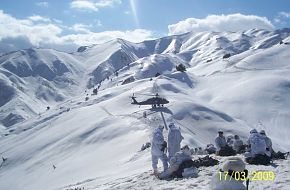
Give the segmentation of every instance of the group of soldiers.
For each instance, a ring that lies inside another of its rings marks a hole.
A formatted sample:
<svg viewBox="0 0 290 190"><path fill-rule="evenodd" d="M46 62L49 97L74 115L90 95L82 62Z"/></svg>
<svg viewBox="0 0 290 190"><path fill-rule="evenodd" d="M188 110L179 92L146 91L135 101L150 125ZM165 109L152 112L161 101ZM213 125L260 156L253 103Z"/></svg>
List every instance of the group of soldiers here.
<svg viewBox="0 0 290 190"><path fill-rule="evenodd" d="M156 175L160 178L165 178L172 175L184 161L192 159L192 155L202 155L215 154L219 156L233 156L237 154L244 154L247 162L251 164L262 164L266 165L270 163L271 158L277 156L272 147L272 143L271 139L267 136L264 130L262 130L259 132L255 129L251 130L248 140L244 142L238 135L230 136L227 139L224 135L224 132L221 130L218 131L218 135L215 139L215 146L209 143L205 149L198 147L191 150L187 145L181 148L181 141L183 140L183 136L181 134L180 128L173 123L169 123L168 139L167 137L168 142L166 142L163 135L163 131L164 127L160 125L153 131L151 144L152 166L155 176ZM164 170L163 172L159 173L157 168L158 160L161 160ZM143 145L147 147L142 147L142 149L150 146ZM166 154L168 149L168 155Z"/></svg>
<svg viewBox="0 0 290 190"><path fill-rule="evenodd" d="M273 149L272 145L272 141L266 134L265 130L261 130L259 133L256 129L252 129L248 138L246 142L244 142L240 139L238 135L235 135L233 139L231 138L227 138L227 140L223 134L223 131L218 131L218 135L215 140L215 142L217 149L217 155L224 156L232 156L236 154L240 154L244 153L247 162L251 164L263 164L265 165L270 163L271 159L275 158L279 158L283 153L280 152L276 153Z"/></svg>

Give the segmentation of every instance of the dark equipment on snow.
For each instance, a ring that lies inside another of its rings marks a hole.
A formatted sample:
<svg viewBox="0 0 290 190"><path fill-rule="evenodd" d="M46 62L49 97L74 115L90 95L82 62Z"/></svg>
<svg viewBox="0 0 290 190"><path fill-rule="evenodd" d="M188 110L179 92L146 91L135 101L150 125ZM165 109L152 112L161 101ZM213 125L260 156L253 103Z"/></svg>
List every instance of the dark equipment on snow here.
<svg viewBox="0 0 290 190"><path fill-rule="evenodd" d="M179 166L178 170L173 173L172 177L175 178L181 178L183 177L182 174L185 168L189 168L194 167L198 168L201 167L208 167L216 165L220 164L219 163L219 161L211 157L207 156L203 157L196 160L187 160L182 162Z"/></svg>
<svg viewBox="0 0 290 190"><path fill-rule="evenodd" d="M158 71L155 75L155 77L157 77L161 75Z"/></svg>
<svg viewBox="0 0 290 190"><path fill-rule="evenodd" d="M220 164L219 163L219 161L213 158L208 155L202 158L200 158L196 160L194 160L194 166L197 167L208 167L216 165Z"/></svg>
<svg viewBox="0 0 290 190"><path fill-rule="evenodd" d="M85 190L83 186L82 188L80 187L76 187L74 188L64 189L67 190Z"/></svg>
<svg viewBox="0 0 290 190"><path fill-rule="evenodd" d="M176 66L176 70L181 72L185 72L186 71L186 67L182 64L178 64L180 65Z"/></svg>
<svg viewBox="0 0 290 190"><path fill-rule="evenodd" d="M275 160L282 159L287 159L288 155L289 157L290 151L285 153L283 153L279 151L276 153L277 152L272 152L271 159Z"/></svg>
<svg viewBox="0 0 290 190"><path fill-rule="evenodd" d="M236 155L235 149L234 151L233 148L227 145L224 147L222 147L218 153L219 156L232 156Z"/></svg>
<svg viewBox="0 0 290 190"><path fill-rule="evenodd" d="M93 90L93 94L96 95L98 94L98 88L96 88Z"/></svg>
<svg viewBox="0 0 290 190"><path fill-rule="evenodd" d="M0 169L3 165L7 160L7 158L2 157L2 163L0 165Z"/></svg>
<svg viewBox="0 0 290 190"><path fill-rule="evenodd" d="M226 53L223 57L223 59L226 59L230 57L231 55L229 52L227 55Z"/></svg>
<svg viewBox="0 0 290 190"><path fill-rule="evenodd" d="M151 143L150 142L146 142L148 143L143 144L141 148L141 151L147 150L146 149L151 147Z"/></svg>
<svg viewBox="0 0 290 190"><path fill-rule="evenodd" d="M2 157L2 161L4 162L8 159L7 158Z"/></svg>
<svg viewBox="0 0 290 190"><path fill-rule="evenodd" d="M162 98L157 94L159 93L156 93L153 98L150 98L144 101L139 102L137 101L135 95L134 97L134 93L132 97L131 96L132 100L131 104L140 105L140 106L143 105L151 105L153 109L154 108L164 106L164 104L168 104L170 102L164 98Z"/></svg>
<svg viewBox="0 0 290 190"><path fill-rule="evenodd" d="M239 148L236 152L238 154L242 154L246 152L246 147L248 146L245 145L243 145L240 147Z"/></svg>
<svg viewBox="0 0 290 190"><path fill-rule="evenodd" d="M147 114L145 110L143 113L143 118L147 118Z"/></svg>
<svg viewBox="0 0 290 190"><path fill-rule="evenodd" d="M253 165L269 165L271 162L271 158L268 156L264 154L265 155L259 154L257 155L254 156L256 157L252 157L246 158L246 162Z"/></svg>

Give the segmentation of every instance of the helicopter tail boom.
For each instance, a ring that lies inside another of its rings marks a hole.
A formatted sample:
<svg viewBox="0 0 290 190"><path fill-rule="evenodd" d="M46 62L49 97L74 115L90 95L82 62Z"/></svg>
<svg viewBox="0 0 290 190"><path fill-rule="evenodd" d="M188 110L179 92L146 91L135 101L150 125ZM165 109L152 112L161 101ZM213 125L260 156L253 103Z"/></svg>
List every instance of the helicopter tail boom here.
<svg viewBox="0 0 290 190"><path fill-rule="evenodd" d="M139 104L135 98L134 95L132 98L133 102L130 104Z"/></svg>

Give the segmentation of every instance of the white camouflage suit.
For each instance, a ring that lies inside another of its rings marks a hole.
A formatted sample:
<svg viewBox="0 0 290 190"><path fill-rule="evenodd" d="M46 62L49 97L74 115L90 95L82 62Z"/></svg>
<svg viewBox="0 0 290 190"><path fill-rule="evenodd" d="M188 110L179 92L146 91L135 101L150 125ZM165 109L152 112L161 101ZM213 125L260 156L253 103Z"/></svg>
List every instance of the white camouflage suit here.
<svg viewBox="0 0 290 190"><path fill-rule="evenodd" d="M160 159L161 160L163 164L164 170L167 170L168 168L168 159L165 153L161 151L163 142L164 142L163 129L162 127L158 127L153 131L153 135L151 145L152 164L152 167L155 173L157 170L158 159Z"/></svg>
<svg viewBox="0 0 290 190"><path fill-rule="evenodd" d="M266 146L270 153L273 153L274 151L272 147L272 143L271 139L267 136L264 130L261 130L260 134L264 137L266 144Z"/></svg>
<svg viewBox="0 0 290 190"><path fill-rule="evenodd" d="M226 146L227 145L226 140L224 136L222 137L218 136L217 138L216 136L215 143L217 148L217 152L218 151L222 150L220 149Z"/></svg>
<svg viewBox="0 0 290 190"><path fill-rule="evenodd" d="M254 129L250 131L250 135L248 141L246 142L250 145L250 149L251 157L253 157L258 154L263 154L261 155L267 154L266 147L267 149L266 145L265 138Z"/></svg>
<svg viewBox="0 0 290 190"><path fill-rule="evenodd" d="M160 177L161 179L165 179L171 176L173 173L174 172L178 170L180 165L183 161L190 160L192 159L191 156L190 150L189 149L185 149L176 153L170 160L170 166L168 170L162 173L161 173Z"/></svg>
<svg viewBox="0 0 290 190"><path fill-rule="evenodd" d="M169 161L175 154L176 153L180 151L180 144L183 138L182 134L181 136L180 128L176 127L173 122L169 124L168 141L168 153Z"/></svg>

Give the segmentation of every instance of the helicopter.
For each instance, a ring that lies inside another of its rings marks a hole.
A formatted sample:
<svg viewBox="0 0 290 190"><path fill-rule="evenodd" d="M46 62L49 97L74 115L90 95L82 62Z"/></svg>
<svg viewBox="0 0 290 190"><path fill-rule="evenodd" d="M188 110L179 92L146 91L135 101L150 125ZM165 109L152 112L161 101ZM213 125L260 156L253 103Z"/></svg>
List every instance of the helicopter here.
<svg viewBox="0 0 290 190"><path fill-rule="evenodd" d="M144 101L139 102L137 101L135 95L134 97L134 93L132 97L131 96L132 100L131 104L140 105L138 106L145 105L150 105L153 107L151 108L162 107L165 105L163 104L167 104L170 102L164 98L159 97L159 94L157 93L154 95L148 95L151 96L155 96Z"/></svg>

